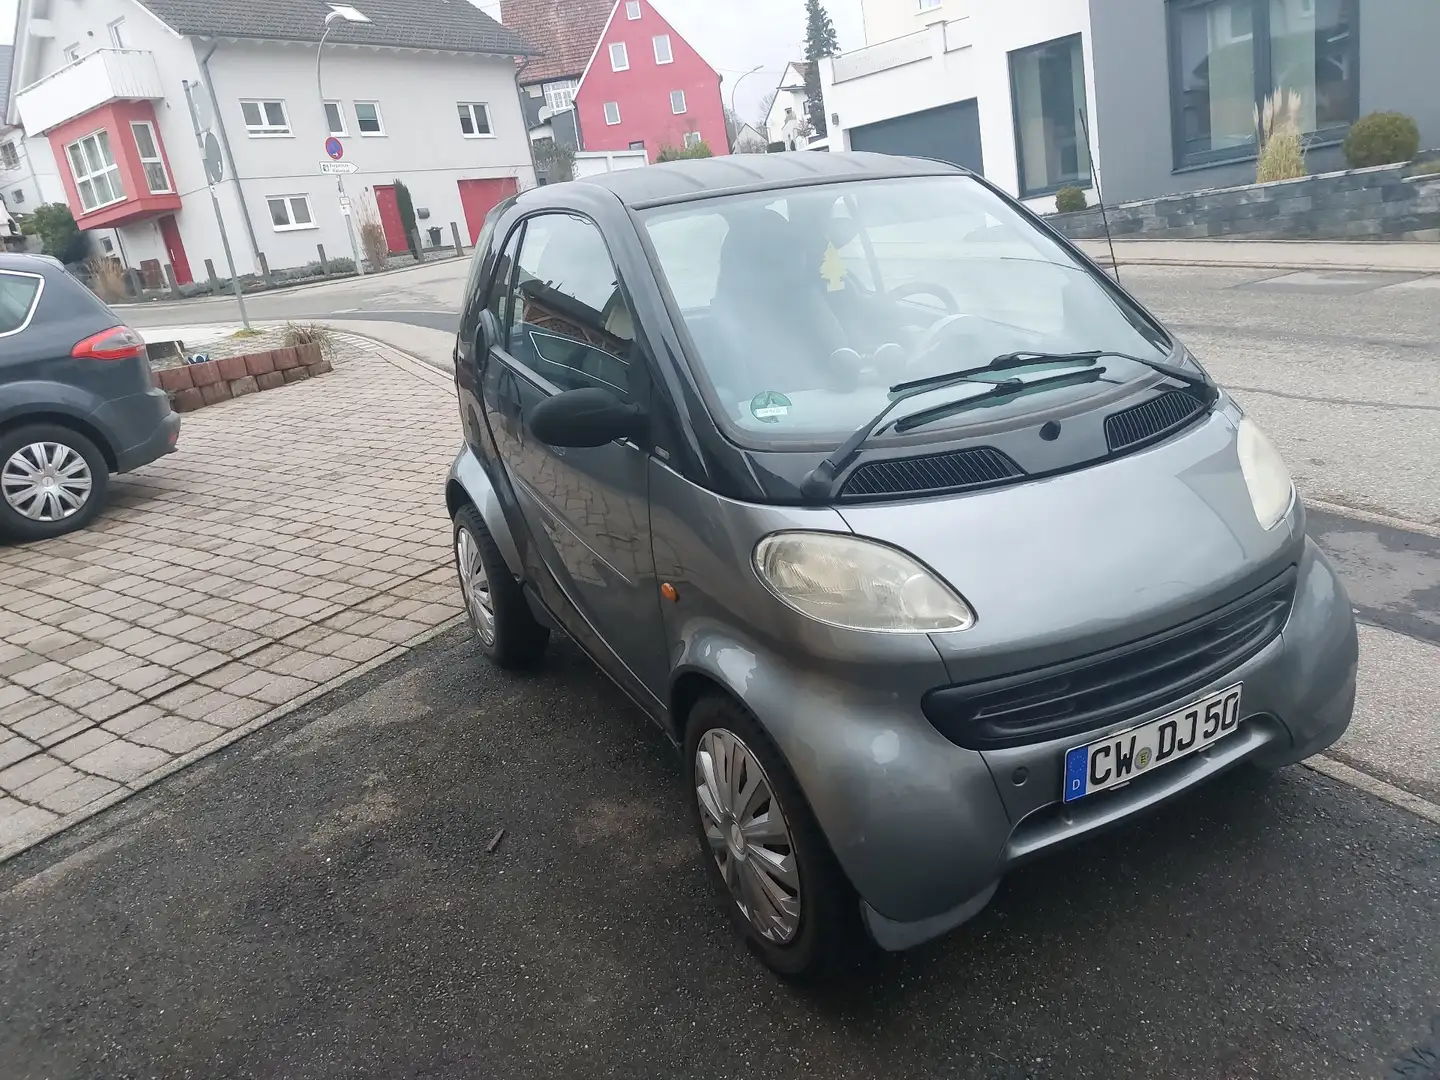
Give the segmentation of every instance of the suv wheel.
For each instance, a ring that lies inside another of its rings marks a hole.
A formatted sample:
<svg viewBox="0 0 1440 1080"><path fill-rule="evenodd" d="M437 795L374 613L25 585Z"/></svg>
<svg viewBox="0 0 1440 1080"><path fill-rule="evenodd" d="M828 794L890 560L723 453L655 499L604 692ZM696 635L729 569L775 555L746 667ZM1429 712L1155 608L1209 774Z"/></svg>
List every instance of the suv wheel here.
<svg viewBox="0 0 1440 1080"><path fill-rule="evenodd" d="M467 504L456 513L453 533L457 572L467 615L482 649L493 662L504 668L523 668L539 662L548 641L549 631L535 619L519 583L510 571L478 511Z"/></svg>
<svg viewBox="0 0 1440 1080"><path fill-rule="evenodd" d="M809 978L836 973L863 958L864 940L856 894L838 864L789 768L754 716L729 698L718 694L702 698L691 711L686 730L684 760L692 777L690 803L704 863L732 918L754 954L776 973L788 978Z"/></svg>
<svg viewBox="0 0 1440 1080"><path fill-rule="evenodd" d="M98 448L88 438L68 428L51 424L34 424L14 429L0 438L0 534L23 541L43 540L86 527L102 508L108 486L109 468Z"/></svg>

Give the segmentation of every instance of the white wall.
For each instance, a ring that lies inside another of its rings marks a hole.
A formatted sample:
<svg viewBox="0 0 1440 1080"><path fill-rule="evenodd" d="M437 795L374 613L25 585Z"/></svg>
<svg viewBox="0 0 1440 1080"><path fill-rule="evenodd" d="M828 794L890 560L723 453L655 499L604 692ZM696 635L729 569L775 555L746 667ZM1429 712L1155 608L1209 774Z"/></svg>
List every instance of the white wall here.
<svg viewBox="0 0 1440 1080"><path fill-rule="evenodd" d="M866 58L853 52L835 61L822 61L821 78L828 116L839 113L840 125L830 124L830 142L833 149L849 149L848 131L852 128L971 98L977 99L985 176L1010 194L1018 194L1019 182L1008 56L1010 51L1078 33L1082 33L1087 111L1093 145L1099 146L1088 0L1027 0L1023 3L996 2L972 3L970 17L930 28L914 40L928 42L928 57L836 83L835 68L864 68ZM1046 213L1054 209L1054 197L1026 200L1031 207Z"/></svg>
<svg viewBox="0 0 1440 1080"><path fill-rule="evenodd" d="M971 14L973 7L1001 4L1021 5L1028 0L944 0L936 7L921 9L919 0L862 0L862 13L866 46L872 45L920 31L932 23L955 20Z"/></svg>
<svg viewBox="0 0 1440 1080"><path fill-rule="evenodd" d="M449 243L451 221L468 237L457 181L464 178L514 177L521 189L535 185L529 143L515 87L513 65L503 59L327 46L322 65L325 98L341 102L348 134L341 138L345 158L360 169L344 178L346 192L356 203L371 196L372 185L404 180L418 209L429 209L430 218L417 222L423 234L431 225L440 227ZM314 46L225 44L210 59L209 68L259 244L272 269L302 265L317 258L316 244L324 244L328 256L349 256L350 248L333 178L318 173L328 132L315 84ZM246 131L240 105L241 98L283 99L293 134L287 137L251 137ZM276 232L267 209L267 195L308 195L315 228ZM487 102L494 138L467 138L460 129L458 102ZM361 135L353 109L356 100L378 102L385 134ZM190 258L198 278L201 272L193 253Z"/></svg>
<svg viewBox="0 0 1440 1080"><path fill-rule="evenodd" d="M787 65L773 101L765 119L765 134L769 143L785 141L787 137L786 108L793 110L794 122L806 118L806 98L803 82L793 65Z"/></svg>

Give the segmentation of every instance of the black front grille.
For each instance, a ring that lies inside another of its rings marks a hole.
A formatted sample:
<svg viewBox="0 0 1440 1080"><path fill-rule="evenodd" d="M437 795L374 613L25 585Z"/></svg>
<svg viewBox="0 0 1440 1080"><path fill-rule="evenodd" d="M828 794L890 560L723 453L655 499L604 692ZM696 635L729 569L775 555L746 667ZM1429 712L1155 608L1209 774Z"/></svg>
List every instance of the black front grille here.
<svg viewBox="0 0 1440 1080"><path fill-rule="evenodd" d="M1081 733L1138 716L1168 703L1183 704L1183 700L1254 656L1280 633L1293 603L1296 575L1293 567L1262 588L1210 614L1154 636L1068 662L998 678L931 691L923 700L924 713L942 734L959 745L980 750L1016 746Z"/></svg>
<svg viewBox="0 0 1440 1080"><path fill-rule="evenodd" d="M930 494L965 490L1023 477L1025 472L1004 453L989 447L977 447L952 452L910 458L873 461L860 466L850 475L841 491L842 498L884 495Z"/></svg>
<svg viewBox="0 0 1440 1080"><path fill-rule="evenodd" d="M1170 391L1139 405L1114 413L1106 418L1104 426L1107 445L1112 452L1130 448L1159 438L1184 424L1206 406L1190 394L1180 391Z"/></svg>

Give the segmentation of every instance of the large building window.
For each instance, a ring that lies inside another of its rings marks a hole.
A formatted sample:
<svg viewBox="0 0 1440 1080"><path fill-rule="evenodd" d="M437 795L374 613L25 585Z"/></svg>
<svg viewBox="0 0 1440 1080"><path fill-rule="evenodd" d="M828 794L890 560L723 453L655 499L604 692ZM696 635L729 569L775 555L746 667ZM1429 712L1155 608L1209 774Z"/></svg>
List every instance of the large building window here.
<svg viewBox="0 0 1440 1080"><path fill-rule="evenodd" d="M1171 93L1177 167L1253 157L1256 149L1255 111L1267 95L1281 89L1299 93L1302 131L1321 140L1338 139L1358 114L1358 0L1168 0L1171 72Z"/></svg>
<svg viewBox="0 0 1440 1080"><path fill-rule="evenodd" d="M174 191L162 156L160 152L153 125L148 122L132 122L130 125L144 173L147 187L151 194L166 194Z"/></svg>
<svg viewBox="0 0 1440 1080"><path fill-rule="evenodd" d="M1077 35L1012 52L1009 57L1016 136L1020 196L1025 198L1052 193L1064 186L1088 186L1090 181L1089 159L1079 115L1086 107L1084 63L1081 37Z"/></svg>
<svg viewBox="0 0 1440 1080"><path fill-rule="evenodd" d="M87 213L125 199L120 173L111 149L108 132L101 130L69 144L66 149L73 177L75 181L83 212Z"/></svg>

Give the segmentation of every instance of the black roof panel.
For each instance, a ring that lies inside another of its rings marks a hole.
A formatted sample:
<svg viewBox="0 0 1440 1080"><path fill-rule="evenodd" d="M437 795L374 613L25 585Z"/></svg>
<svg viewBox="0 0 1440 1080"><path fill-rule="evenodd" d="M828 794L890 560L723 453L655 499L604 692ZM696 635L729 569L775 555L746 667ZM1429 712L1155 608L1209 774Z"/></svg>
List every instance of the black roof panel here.
<svg viewBox="0 0 1440 1080"><path fill-rule="evenodd" d="M771 154L744 154L662 163L641 168L597 174L575 182L607 188L632 209L730 193L801 184L911 176L952 174L965 171L944 161L861 152L838 153L799 151Z"/></svg>

